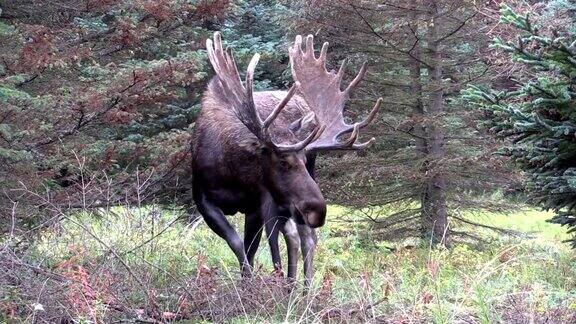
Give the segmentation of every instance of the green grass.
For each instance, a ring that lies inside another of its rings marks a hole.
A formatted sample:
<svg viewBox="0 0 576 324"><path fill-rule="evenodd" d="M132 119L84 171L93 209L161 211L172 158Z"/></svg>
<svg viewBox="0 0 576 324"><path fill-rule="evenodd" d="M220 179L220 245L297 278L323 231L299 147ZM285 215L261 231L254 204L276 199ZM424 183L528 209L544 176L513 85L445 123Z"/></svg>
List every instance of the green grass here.
<svg viewBox="0 0 576 324"><path fill-rule="evenodd" d="M328 291L330 303L344 310L351 305L374 305L364 309L365 316L394 321L419 321L439 323L466 321L485 323L538 320L548 318L567 323L576 318L576 265L574 252L560 241L567 238L563 228L546 222L551 214L532 210L505 215L488 213L470 213L466 217L482 224L512 229L530 234L516 237L498 237L492 232L482 229L474 230L493 241L479 251L463 244L449 249L428 249L425 244L408 249L398 245L393 253L388 248L392 243L371 241L359 223L343 224L329 221L319 232L319 243L315 263L316 273L313 291ZM56 272L60 271L67 260L74 259L75 264L91 266L121 258L133 271L142 276L158 291L166 291L160 302L165 311L174 311L177 296L163 288L174 284L175 280L184 281L197 275L199 267L216 268L223 277L233 281L238 279L237 261L225 243L207 228L203 222L193 225L177 220L179 213L149 209L134 210L118 208L111 213L104 213L97 217L86 214L73 215L58 226L45 232L32 249L30 260ZM264 318L277 322L310 322L325 320L306 306L306 315L302 311L302 294L294 294L266 314L254 313L228 319L240 322L252 322ZM263 239L256 261L260 272L267 274L272 270L267 244ZM133 292L125 302L137 305L147 302L143 292ZM337 206L329 206L329 217L350 212ZM232 218L237 228L242 228L242 216ZM338 236L344 225L347 235ZM146 275L137 271L146 267Z"/></svg>
<svg viewBox="0 0 576 324"><path fill-rule="evenodd" d="M533 209L528 209L517 212L508 214L486 213L469 213L468 218L486 225L502 228L511 229L527 233L543 241L547 240L551 242L559 242L568 239L569 235L566 233L566 229L558 225L547 222L555 213L535 210Z"/></svg>

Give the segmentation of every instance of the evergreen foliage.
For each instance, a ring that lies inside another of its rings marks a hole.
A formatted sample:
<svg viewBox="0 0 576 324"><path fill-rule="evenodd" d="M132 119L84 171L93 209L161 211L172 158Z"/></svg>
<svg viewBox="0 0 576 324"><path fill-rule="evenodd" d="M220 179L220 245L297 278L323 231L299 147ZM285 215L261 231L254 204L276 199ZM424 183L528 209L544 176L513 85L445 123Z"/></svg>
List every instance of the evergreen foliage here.
<svg viewBox="0 0 576 324"><path fill-rule="evenodd" d="M13 199L15 189L37 190L48 187L51 201L56 204L77 204L82 178L89 179L94 189L106 185L103 174L126 184L137 172L139 177L154 179L156 192L162 191L178 178L185 177L184 165L189 145L188 128L199 108L194 103L207 75L203 55L202 38L208 34L204 26L221 16L226 8L219 2L166 0L162 1L115 1L93 2L76 1L30 2L25 5L20 2L6 2L2 9L3 26L1 35L2 59L0 81L1 158L2 188ZM116 186L105 196L96 190L84 204L100 203L115 204L133 190ZM16 194L21 205L26 201L21 194Z"/></svg>
<svg viewBox="0 0 576 324"><path fill-rule="evenodd" d="M191 202L189 158L190 132L200 107L200 99L211 73L205 54L205 39L221 29L234 49L240 65L245 65L254 52L260 52L263 57L259 70L257 88L282 88L284 83L283 73L287 66L287 52L282 41L285 34L281 17L289 9L276 1L260 0L230 1L226 0L96 1L58 0L46 4L41 1L7 1L1 6L0 47L0 188L5 194L0 197L1 215L8 217L15 203L22 209L26 206L93 207L123 204L156 202L188 206ZM38 216L35 211L30 226L50 215ZM32 193L49 192L48 202ZM85 193L89 183L90 195Z"/></svg>
<svg viewBox="0 0 576 324"><path fill-rule="evenodd" d="M0 197L1 215L10 215L15 204L20 208L45 206L48 202L30 192L48 192L49 203L63 208L86 207L152 201L182 206L190 204L189 133L200 107L200 98L212 72L205 59L204 40L218 29L233 49L242 68L256 51L263 55L256 75L256 89L283 89L292 82L288 65L287 48L295 34L315 34L319 42L330 41L330 67L335 69L344 58L349 59L346 76L352 78L363 60L369 62L369 74L345 111L350 118L358 121L379 95L387 98L382 113L364 134L378 138L371 150L357 154L337 152L320 156L318 179L330 203L359 207L379 206L370 211L374 229L384 239L418 236L439 238L451 222L465 222L460 211L472 209L500 210L508 206L490 196L496 190L506 191L514 176L499 157L489 154L496 144L474 125L478 113L460 109L465 103L457 94L472 81L485 82L493 71L485 59L489 21L477 12L476 1L425 0L404 7L401 1L360 2L340 1L216 0L106 1L57 0L47 4L41 1L3 1L0 26L0 186L5 194ZM540 34L524 40L526 46L516 60L539 71L540 77L511 93L491 94L500 103L511 101L516 104L529 95L540 97L534 105L570 106L571 94L563 91L570 87L562 83L573 66L567 54L559 50L543 58L531 44L552 47L563 34L548 38ZM559 134L572 131L570 124L554 124L551 116L527 114L538 124L523 119L526 129L546 125ZM520 17L508 12L503 20L523 30L536 30ZM575 10L572 4L562 0L549 2L547 12ZM555 179L554 191L570 189L569 172ZM513 53L517 44L502 41L497 46ZM531 151L526 164L536 163L537 153ZM556 97L538 95L538 85ZM570 156L563 155L549 164L559 165ZM86 196L86 179L93 190ZM566 30L575 30L574 25L566 24ZM37 210L23 214L38 215Z"/></svg>
<svg viewBox="0 0 576 324"><path fill-rule="evenodd" d="M478 5L472 1L414 1L408 5L403 1L335 1L301 2L303 10L298 31L302 33L318 30L316 37L330 42L331 67L336 69L343 59L348 58L347 76L352 77L362 62L368 61L368 75L345 112L357 120L377 97L383 96L385 100L377 121L366 132L377 139L374 146L364 154L335 154L325 157L319 164L320 181L328 198L339 204L358 207L375 206L368 214L374 229L384 239L423 238L425 242L446 240L452 233L456 239L470 239L470 233L453 233L448 227L463 221L462 210L502 210L508 207L494 191L500 189L505 192L515 175L508 171L500 158L490 154L494 140L473 126L478 113L464 110L458 92L472 80L481 80L490 75L490 68L482 59L488 40L484 34L490 22L477 13Z"/></svg>
<svg viewBox="0 0 576 324"><path fill-rule="evenodd" d="M576 233L576 22L574 18L566 20L567 25L540 25L526 14L519 14L507 5L501 8L501 22L514 27L513 36L496 38L492 45L496 50L508 53L512 62L522 65L515 74L514 86L507 89L492 89L480 86L472 86L464 92L464 97L485 111L489 119L486 124L492 132L503 138L509 139L501 152L508 156L526 172L526 189L530 192L534 202L546 209L554 210L557 214L549 221L569 227L569 233ZM576 247L576 236L569 241Z"/></svg>

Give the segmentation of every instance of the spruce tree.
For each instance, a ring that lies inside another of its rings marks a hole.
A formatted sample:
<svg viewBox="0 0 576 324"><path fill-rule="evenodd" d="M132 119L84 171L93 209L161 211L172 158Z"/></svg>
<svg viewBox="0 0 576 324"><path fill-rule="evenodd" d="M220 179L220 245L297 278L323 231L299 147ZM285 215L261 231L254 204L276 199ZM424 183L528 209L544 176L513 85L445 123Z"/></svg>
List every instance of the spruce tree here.
<svg viewBox="0 0 576 324"><path fill-rule="evenodd" d="M494 49L509 54L510 62L516 64L516 71L512 80L514 85L498 89L476 86L472 86L464 92L464 96L474 105L484 110L488 120L486 124L493 133L506 140L502 152L526 172L526 189L530 192L532 201L547 210L552 210L557 214L549 221L569 227L569 233L576 234L576 26L574 17L568 14L562 25L557 23L570 8L554 11L559 19L549 19L550 13L544 14L540 24L535 23L536 19L531 19L528 14L520 14L505 5L501 10L501 22L514 29L506 31L507 37L496 38L493 43ZM568 241L576 248L576 235ZM544 25L555 21L554 26Z"/></svg>
<svg viewBox="0 0 576 324"><path fill-rule="evenodd" d="M374 206L366 216L370 219L372 233L385 240L419 237L425 242L449 244L451 240L469 241L472 234L454 230L458 225L469 221L464 218L462 210L500 210L508 206L486 194L508 185L510 176L500 166L499 159L487 153L493 141L473 127L475 116L463 110L459 98L460 90L473 80L486 79L490 67L483 63L482 56L490 40L485 35L491 21L477 12L479 8L486 8L472 1L435 0L403 1L358 1L334 0L310 4L304 0L301 26L297 29L299 34L317 30L318 45L324 41L330 42L330 66L337 69L342 60L349 59L347 75L353 76L362 62L367 61L369 74L346 109L346 114L358 119L378 96L384 96L384 104L377 121L364 133L377 139L371 149L359 155L355 153L323 155L317 171L327 199L338 204L357 207Z"/></svg>
<svg viewBox="0 0 576 324"><path fill-rule="evenodd" d="M283 87L282 71L287 64L286 49L281 42L284 23L279 17L287 8L275 0L229 0L95 1L58 0L54 1L5 1L0 3L0 189L0 231L10 228L12 213L35 216L21 221L31 228L45 216L38 216L38 207L49 205L64 211L71 207L95 208L123 204L159 203L179 206L190 204L190 131L200 107L200 99L212 72L206 59L204 41L217 30L222 31L243 67L256 51L263 55L258 77L258 88ZM35 192L46 192L48 198L36 196ZM19 211L12 211L15 204L19 206Z"/></svg>

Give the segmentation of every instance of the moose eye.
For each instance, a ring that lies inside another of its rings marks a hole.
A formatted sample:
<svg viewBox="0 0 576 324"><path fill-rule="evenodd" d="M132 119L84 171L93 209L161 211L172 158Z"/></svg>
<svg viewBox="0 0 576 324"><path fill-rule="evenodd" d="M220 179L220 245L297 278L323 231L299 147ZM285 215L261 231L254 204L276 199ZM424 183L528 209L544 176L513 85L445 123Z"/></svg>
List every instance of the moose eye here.
<svg viewBox="0 0 576 324"><path fill-rule="evenodd" d="M290 165L288 161L284 160L280 160L280 162L279 163L281 168L286 169L290 168Z"/></svg>

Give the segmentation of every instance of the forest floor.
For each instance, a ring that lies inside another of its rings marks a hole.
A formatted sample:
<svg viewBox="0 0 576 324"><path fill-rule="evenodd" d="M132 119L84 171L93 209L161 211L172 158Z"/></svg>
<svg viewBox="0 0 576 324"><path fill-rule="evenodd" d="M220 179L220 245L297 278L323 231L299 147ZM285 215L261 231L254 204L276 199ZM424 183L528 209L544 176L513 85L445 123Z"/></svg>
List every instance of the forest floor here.
<svg viewBox="0 0 576 324"><path fill-rule="evenodd" d="M517 235L499 235L484 229L471 229L486 240L479 248L457 243L450 249L431 249L424 243L417 246L376 241L365 232L365 222L347 222L329 221L319 232L319 243L315 263L316 273L313 288L306 294L301 287L288 287L283 279L272 273L268 247L263 239L257 255L257 274L252 279L240 279L235 258L225 243L207 228L202 221L191 223L182 220L181 213L151 209L120 209L98 214L79 214L71 216L46 231L21 255L6 243L0 253L0 322L15 320L54 322L64 319L87 323L121 321L161 322L170 320L216 322L231 321L240 323L267 322L377 322L492 323L496 322L539 323L576 323L576 253L560 241L567 237L563 228L545 222L550 213L528 210L507 215L479 213L469 216L479 223L520 231ZM345 209L331 206L329 216L347 213ZM238 229L243 218L237 217L235 221Z"/></svg>

